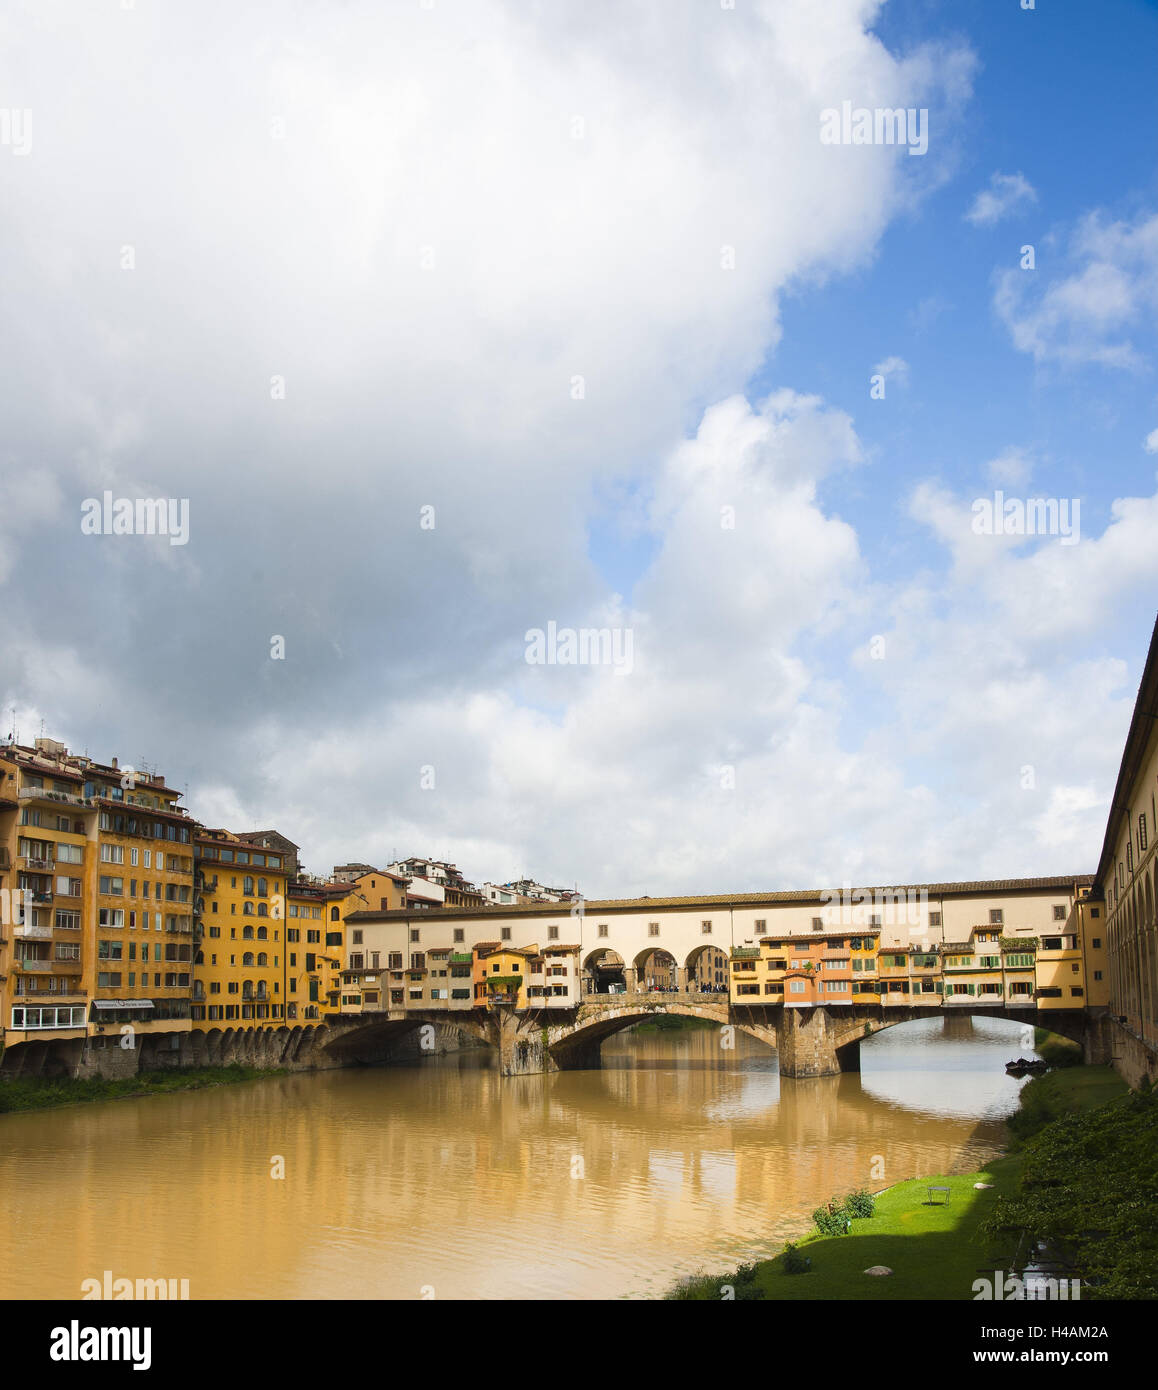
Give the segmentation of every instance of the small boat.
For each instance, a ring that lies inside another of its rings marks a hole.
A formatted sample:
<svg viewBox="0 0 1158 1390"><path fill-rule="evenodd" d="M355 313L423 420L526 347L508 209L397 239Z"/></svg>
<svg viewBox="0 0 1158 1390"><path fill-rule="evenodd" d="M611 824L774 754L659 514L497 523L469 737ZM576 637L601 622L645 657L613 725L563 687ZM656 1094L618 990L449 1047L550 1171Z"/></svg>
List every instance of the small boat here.
<svg viewBox="0 0 1158 1390"><path fill-rule="evenodd" d="M1018 1058L1017 1060L1007 1062L1005 1068L1008 1075L1019 1077L1029 1074L1038 1075L1042 1074L1048 1070L1048 1063L1040 1059L1032 1059Z"/></svg>

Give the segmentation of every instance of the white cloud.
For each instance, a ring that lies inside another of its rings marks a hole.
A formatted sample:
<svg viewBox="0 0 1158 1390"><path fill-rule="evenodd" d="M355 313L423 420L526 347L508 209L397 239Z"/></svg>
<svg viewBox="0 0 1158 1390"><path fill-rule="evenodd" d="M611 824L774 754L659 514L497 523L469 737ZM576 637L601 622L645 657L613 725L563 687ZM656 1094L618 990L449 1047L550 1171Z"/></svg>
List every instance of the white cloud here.
<svg viewBox="0 0 1158 1390"><path fill-rule="evenodd" d="M1018 446L1011 446L986 464L986 476L994 486L1025 489L1033 472L1033 458L1027 450Z"/></svg>
<svg viewBox="0 0 1158 1390"><path fill-rule="evenodd" d="M1134 223L1106 222L1100 213L1092 213L1080 222L1063 257L1069 272L1047 278L1041 265L1034 271L1009 269L997 276L994 306L1018 350L1031 354L1037 363L1055 362L1067 366L1094 363L1113 368L1137 368L1142 361L1129 336L1137 329L1147 330L1158 307L1158 216L1139 217Z"/></svg>
<svg viewBox="0 0 1158 1390"><path fill-rule="evenodd" d="M991 177L988 188L979 191L965 216L966 220L975 225L988 226L1037 201L1037 193L1020 172L1011 175L995 172Z"/></svg>
<svg viewBox="0 0 1158 1390"><path fill-rule="evenodd" d="M1152 454L1158 454L1158 427L1148 434L1144 442L1144 447L1146 452Z"/></svg>
<svg viewBox="0 0 1158 1390"><path fill-rule="evenodd" d="M895 381L902 386L907 386L909 381L909 365L905 359L895 355L887 357L874 366L874 373Z"/></svg>
<svg viewBox="0 0 1158 1390"><path fill-rule="evenodd" d="M126 16L49 1L9 24L0 70L37 92L36 155L13 163L0 229L16 337L0 387L12 474L58 481L15 531L0 654L6 697L99 755L157 761L209 821L277 826L299 843L310 867L433 849L480 878L524 871L600 893L780 886L1086 867L1100 826L1064 796L1051 824L1027 815L1015 768L1034 762L1042 789L1091 786L1117 758L1127 700L1119 664L1073 655L1123 595L1153 582L1154 499L1122 499L1105 534L1070 549L979 544L958 499L926 489L922 513L942 539L947 573L885 584L864 560L862 508L835 484L870 470L851 418L816 396L781 388L754 405L738 393L775 348L783 290L868 264L889 221L950 168L954 112L968 89L969 55L958 47L894 58L868 27L876 7L852 0L738 8L634 2L529 10L516 3L301 7L279 21L215 0L187 12L155 6ZM74 502L106 487L191 498L191 544L162 567L128 545L81 548ZM869 148L818 151L817 113L848 95L945 112L926 160ZM618 598L600 571L591 495L624 478L653 551L632 591ZM636 670L526 665L523 632L550 621L632 628ZM1106 228L1081 249L1136 279L1137 235ZM1017 307L1043 343L1079 314L1067 296ZM855 655L884 630L888 658L869 664ZM1121 311L1101 337L1119 342L1133 324ZM286 635L286 661L268 658L273 633ZM286 376L286 400L270 400L271 375ZM136 247L136 270L118 269L123 244ZM43 612L53 613L53 645L41 648Z"/></svg>

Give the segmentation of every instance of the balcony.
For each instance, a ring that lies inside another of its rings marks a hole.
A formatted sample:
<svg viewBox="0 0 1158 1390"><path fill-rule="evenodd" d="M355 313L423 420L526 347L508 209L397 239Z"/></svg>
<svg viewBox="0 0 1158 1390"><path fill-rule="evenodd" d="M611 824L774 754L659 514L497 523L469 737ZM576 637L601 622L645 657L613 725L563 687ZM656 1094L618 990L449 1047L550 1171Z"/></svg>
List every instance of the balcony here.
<svg viewBox="0 0 1158 1390"><path fill-rule="evenodd" d="M38 800L75 806L86 809L95 808L97 803L94 798L87 798L78 794L57 792L42 788L24 787L19 789L18 796L20 800Z"/></svg>
<svg viewBox="0 0 1158 1390"><path fill-rule="evenodd" d="M25 972L44 973L50 973L54 967L54 961L28 958L18 959L15 963L18 969Z"/></svg>
<svg viewBox="0 0 1158 1390"><path fill-rule="evenodd" d="M54 871L56 866L55 858L24 855L18 857L18 867L35 873L49 873Z"/></svg>
<svg viewBox="0 0 1158 1390"><path fill-rule="evenodd" d="M26 924L14 926L13 930L14 936L18 939L52 939L52 927Z"/></svg>

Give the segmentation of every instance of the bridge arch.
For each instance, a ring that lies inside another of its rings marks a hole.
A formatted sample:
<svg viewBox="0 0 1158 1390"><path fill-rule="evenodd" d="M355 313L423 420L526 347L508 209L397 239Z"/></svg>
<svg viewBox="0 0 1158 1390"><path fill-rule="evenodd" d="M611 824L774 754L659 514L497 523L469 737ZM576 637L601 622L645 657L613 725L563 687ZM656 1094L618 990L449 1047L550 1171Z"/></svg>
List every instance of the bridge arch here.
<svg viewBox="0 0 1158 1390"><path fill-rule="evenodd" d="M606 1007L589 1013L582 1020L548 1028L548 1051L556 1064L563 1069L593 1064L603 1041L617 1032L661 1015L695 1017L722 1026L729 1022L726 996L719 1003L684 999L678 995L640 994L610 997ZM760 1036L753 1028L740 1024L742 1029Z"/></svg>
<svg viewBox="0 0 1158 1390"><path fill-rule="evenodd" d="M684 963L684 975L688 992L715 992L728 993L728 955L722 948L710 941L703 941L690 950Z"/></svg>
<svg viewBox="0 0 1158 1390"><path fill-rule="evenodd" d="M627 988L625 961L621 955L610 947L604 946L592 950L583 962L582 971L582 995L601 994L609 994L612 984L624 990Z"/></svg>
<svg viewBox="0 0 1158 1390"><path fill-rule="evenodd" d="M633 962L636 989L643 992L656 991L675 991L679 984L679 967L675 956L663 946L646 946L637 954Z"/></svg>
<svg viewBox="0 0 1158 1390"><path fill-rule="evenodd" d="M836 1022L837 1035L836 1048L837 1052L895 1028L929 1019L966 1018L973 1020L1000 1019L1045 1030L1084 1046L1086 1038L1086 1014L1081 1010L1061 1010L1015 1009L989 1006L973 1008L955 1007L951 1010L935 1006L914 1006L898 1018L886 1012L881 1016L838 1016Z"/></svg>

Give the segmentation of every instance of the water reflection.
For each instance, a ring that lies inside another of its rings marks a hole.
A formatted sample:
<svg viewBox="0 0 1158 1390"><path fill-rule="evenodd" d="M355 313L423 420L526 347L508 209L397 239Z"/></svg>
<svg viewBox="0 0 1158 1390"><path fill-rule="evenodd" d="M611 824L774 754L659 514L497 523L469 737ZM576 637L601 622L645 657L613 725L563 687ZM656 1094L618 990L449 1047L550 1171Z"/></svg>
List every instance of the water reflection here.
<svg viewBox="0 0 1158 1390"><path fill-rule="evenodd" d="M986 1020L968 1037L946 1037L938 1019L885 1032L862 1047L862 1073L782 1084L770 1049L740 1033L733 1051L721 1049L718 1031L616 1036L605 1043L603 1070L503 1080L486 1052L468 1052L407 1067L288 1076L240 1086L0 1118L0 1178L5 1194L9 1249L23 1254L0 1270L0 1296L76 1297L83 1277L188 1277L193 1298L418 1298L426 1285L440 1298L598 1298L661 1293L680 1274L772 1252L808 1224L808 1213L825 1196L923 1173L975 1167L1002 1147L1001 1116L1014 1108L1018 1083L1004 1076L1003 1061L1017 1053L1018 1025ZM285 1178L270 1177L274 1157L284 1158ZM871 1181L873 1160L883 1163L883 1179Z"/></svg>

